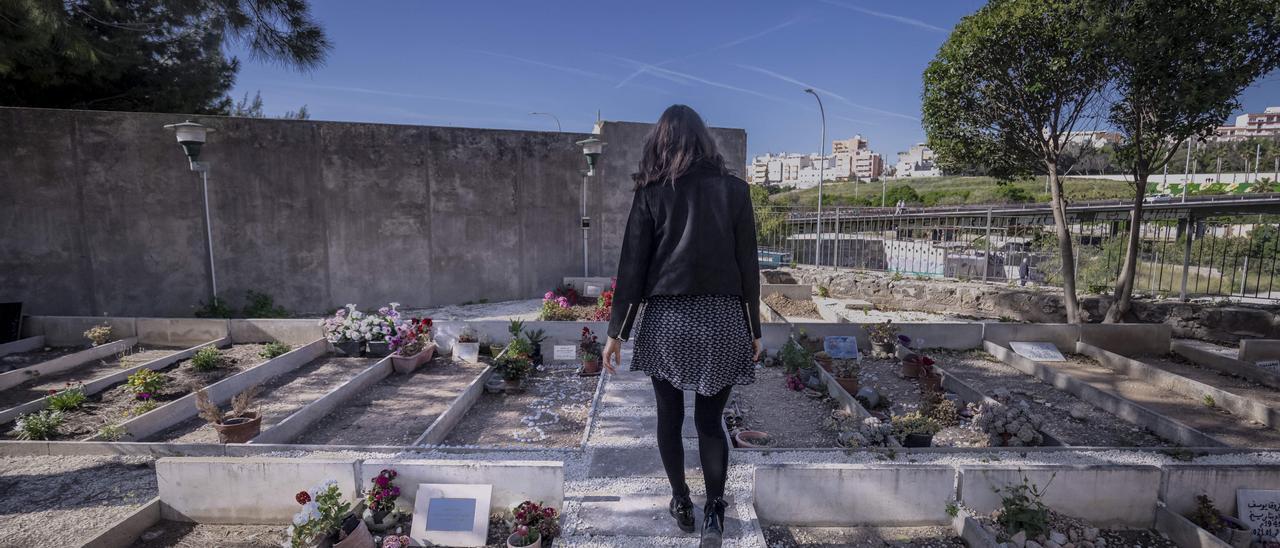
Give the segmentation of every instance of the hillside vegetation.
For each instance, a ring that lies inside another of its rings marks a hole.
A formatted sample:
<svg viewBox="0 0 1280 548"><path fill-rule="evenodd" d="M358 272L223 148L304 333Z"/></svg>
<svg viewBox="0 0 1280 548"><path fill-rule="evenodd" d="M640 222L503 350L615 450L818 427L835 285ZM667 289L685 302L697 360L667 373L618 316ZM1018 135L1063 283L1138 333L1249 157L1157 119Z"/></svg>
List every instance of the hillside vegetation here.
<svg viewBox="0 0 1280 548"><path fill-rule="evenodd" d="M911 205L937 206L1035 202L1048 202L1050 198L1046 191L1043 178L998 184L996 178L981 176L943 176L945 177L909 179L889 181L885 203L891 207L900 199ZM1116 199L1131 199L1133 190L1129 182L1075 178L1066 178L1063 183L1067 198L1072 201ZM857 199L855 199L855 184L850 182L829 183L824 184L823 199L825 205L870 206L881 206L882 182L857 184ZM798 205L815 206L817 202L817 188L776 193L769 198L774 205Z"/></svg>

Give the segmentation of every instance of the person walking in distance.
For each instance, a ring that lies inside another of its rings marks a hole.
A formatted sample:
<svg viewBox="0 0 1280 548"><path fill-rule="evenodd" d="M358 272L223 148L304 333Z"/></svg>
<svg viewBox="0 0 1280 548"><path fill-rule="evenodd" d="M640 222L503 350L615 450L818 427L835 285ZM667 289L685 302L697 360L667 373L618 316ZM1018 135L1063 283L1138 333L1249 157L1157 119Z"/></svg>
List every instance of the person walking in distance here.
<svg viewBox="0 0 1280 548"><path fill-rule="evenodd" d="M636 333L631 369L646 373L651 379L656 399L658 448L673 494L668 510L683 531L695 531L694 505L685 477L682 435L685 390L695 392L694 416L706 494L700 546L719 547L724 533L724 491L731 446L721 418L733 386L749 384L755 381L755 365L762 353L759 311L759 273L754 213L747 182L730 174L706 125L694 110L682 104L668 107L647 137L638 171L632 176L635 188L617 272L616 287L604 356L605 367L612 374L621 363L621 344Z"/></svg>

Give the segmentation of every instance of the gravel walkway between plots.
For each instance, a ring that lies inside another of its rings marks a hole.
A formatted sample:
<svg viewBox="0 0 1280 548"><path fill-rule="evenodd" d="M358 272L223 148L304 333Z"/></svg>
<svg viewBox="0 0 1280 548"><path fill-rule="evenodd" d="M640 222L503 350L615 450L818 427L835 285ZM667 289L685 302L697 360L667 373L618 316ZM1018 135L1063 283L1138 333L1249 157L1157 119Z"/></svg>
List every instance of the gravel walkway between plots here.
<svg viewBox="0 0 1280 548"><path fill-rule="evenodd" d="M935 351L931 355L938 361L937 366L990 397L998 389L1008 390L1016 399L1027 400L1033 410L1038 412L1045 418L1044 431L1064 444L1075 446L1100 447L1140 447L1170 445L1150 432L1126 421L1018 370L981 351L965 351L959 352Z"/></svg>
<svg viewBox="0 0 1280 548"><path fill-rule="evenodd" d="M734 387L729 406L737 405L745 420L744 428L768 433L773 442L771 447L792 448L837 447L836 432L822 428L823 420L829 417L836 408L834 401L828 398L811 398L801 391L793 391L787 388L783 369L779 367L757 367L755 384Z"/></svg>
<svg viewBox="0 0 1280 548"><path fill-rule="evenodd" d="M942 526L908 527L792 527L775 525L764 527L764 533L768 548L803 548L871 547L965 548L965 544L954 532L953 528Z"/></svg>
<svg viewBox="0 0 1280 548"><path fill-rule="evenodd" d="M394 373L367 390L342 403L336 410L314 425L292 443L305 444L372 445L409 445L425 432L430 425L485 368L485 364L474 364L437 357L408 376Z"/></svg>
<svg viewBox="0 0 1280 548"><path fill-rule="evenodd" d="M229 525L199 524L188 522L178 522L165 520L146 530L140 536L131 546L135 548L277 548L287 541L286 525Z"/></svg>
<svg viewBox="0 0 1280 548"><path fill-rule="evenodd" d="M1226 374L1216 370L1197 365L1176 354L1168 354L1161 356L1138 357L1137 360L1162 370L1204 383L1233 394L1250 399L1273 409L1280 409L1280 390L1236 376Z"/></svg>
<svg viewBox="0 0 1280 548"><path fill-rule="evenodd" d="M262 416L262 432L280 422L303 406L317 399L350 379L377 361L372 359L359 358L321 357L264 384L256 402L256 408ZM159 434L149 441L166 441L182 443L218 443L217 432L202 419L194 418Z"/></svg>
<svg viewBox="0 0 1280 548"><path fill-rule="evenodd" d="M42 349L0 356L0 373L26 367L85 350L90 346L51 347L47 346Z"/></svg>
<svg viewBox="0 0 1280 548"><path fill-rule="evenodd" d="M780 293L774 293L764 297L763 300L767 305L775 311L789 318L804 318L821 319L821 316L816 306L811 299L802 300L796 299L792 299Z"/></svg>
<svg viewBox="0 0 1280 548"><path fill-rule="evenodd" d="M31 379L23 383L0 392L0 409L8 409L44 397L50 389L57 390L63 389L68 382L87 382L151 361L176 353L183 349L142 345L136 345L129 350L108 358L88 362L70 370Z"/></svg>
<svg viewBox="0 0 1280 548"><path fill-rule="evenodd" d="M156 479L152 459L148 457L39 456L35 457L0 457L0 543L6 546L41 547L59 548L77 545L110 524L138 508L157 494Z"/></svg>
<svg viewBox="0 0 1280 548"><path fill-rule="evenodd" d="M546 371L525 380L525 392L518 394L483 394L444 441L442 445L457 446L577 447L581 444L592 400L600 377L580 377L576 375L577 367L548 367Z"/></svg>
<svg viewBox="0 0 1280 548"><path fill-rule="evenodd" d="M1203 401L1185 396L1115 372L1099 364L1087 356L1071 354L1066 362L1040 362L1099 388L1114 392L1127 399L1189 426L1234 447L1280 447L1280 432L1263 425L1209 406Z"/></svg>

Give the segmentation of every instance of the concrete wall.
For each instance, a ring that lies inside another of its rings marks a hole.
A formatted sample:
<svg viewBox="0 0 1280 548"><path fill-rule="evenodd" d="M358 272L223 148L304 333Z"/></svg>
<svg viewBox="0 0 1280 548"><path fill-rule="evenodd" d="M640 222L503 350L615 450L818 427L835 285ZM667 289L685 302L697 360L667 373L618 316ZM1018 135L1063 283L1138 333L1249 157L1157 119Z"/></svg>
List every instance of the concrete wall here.
<svg viewBox="0 0 1280 548"><path fill-rule="evenodd" d="M1082 518L1098 526L1151 527L1154 523L1154 513L1161 480L1161 471L1158 467L1137 465L1059 466L1045 465L1029 465L1018 468L995 465L966 465L960 467L960 501L981 515L1001 507L1000 494L995 490L1021 484L1025 480L1043 492L1043 502L1051 508L1069 515Z"/></svg>
<svg viewBox="0 0 1280 548"><path fill-rule="evenodd" d="M200 158L210 163L209 190L219 291L234 306L241 306L246 289L264 290L292 312L317 312L351 302L369 306L394 300L412 307L537 296L566 276L580 274L582 265L579 223L583 159L576 143L583 134L205 116L199 120L215 129ZM0 301L24 301L29 314L100 316L184 316L210 293L200 185L165 124L183 120L184 115L10 108L0 110L0 254ZM590 245L592 275L609 275L615 268L631 194L629 175L635 168L649 124L605 122L600 137L608 143L597 175L590 183L588 214L593 218ZM745 131L718 128L714 132L731 167L745 165Z"/></svg>

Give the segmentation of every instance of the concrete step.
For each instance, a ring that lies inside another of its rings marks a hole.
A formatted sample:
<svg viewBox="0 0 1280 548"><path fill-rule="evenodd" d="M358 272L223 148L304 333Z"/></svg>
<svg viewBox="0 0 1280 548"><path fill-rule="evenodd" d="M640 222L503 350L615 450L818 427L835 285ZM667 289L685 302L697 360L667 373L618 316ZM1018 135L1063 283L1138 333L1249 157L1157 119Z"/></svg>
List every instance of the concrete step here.
<svg viewBox="0 0 1280 548"><path fill-rule="evenodd" d="M702 523L705 498L700 496L692 496L695 508L695 533L685 533L679 529L667 510L671 495L646 495L627 494L618 496L583 497L578 514L581 523L575 531L577 535L632 537L671 537L697 539L698 535L697 526ZM731 504L726 513L726 538L736 535L742 527L730 497L725 498Z"/></svg>
<svg viewBox="0 0 1280 548"><path fill-rule="evenodd" d="M589 450L590 454L587 473L588 477L634 477L665 478L666 476L656 445L648 447L598 447ZM684 452L686 475L691 482L695 478L701 478L701 470L697 450L686 445Z"/></svg>

